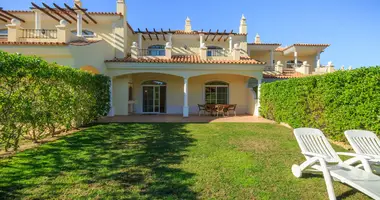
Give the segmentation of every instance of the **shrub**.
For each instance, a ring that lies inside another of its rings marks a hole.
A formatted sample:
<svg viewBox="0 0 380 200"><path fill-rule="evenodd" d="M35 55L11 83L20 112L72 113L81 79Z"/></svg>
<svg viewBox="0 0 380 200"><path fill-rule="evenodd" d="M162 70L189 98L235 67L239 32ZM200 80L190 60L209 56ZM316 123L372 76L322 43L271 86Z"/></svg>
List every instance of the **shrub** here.
<svg viewBox="0 0 380 200"><path fill-rule="evenodd" d="M330 74L294 79L263 84L261 90L261 106L260 113L265 117L280 122L285 122L296 128L301 127L311 127L318 128L333 139L343 141L344 137L343 131L351 129L362 129L374 131L380 136L380 66L375 67L363 68L349 71L340 71Z"/></svg>
<svg viewBox="0 0 380 200"><path fill-rule="evenodd" d="M109 91L110 81L108 77L101 75L94 75L71 68L48 63L37 57L30 57L14 54L10 54L0 51L0 140L3 144L6 150L13 148L17 150L21 138L31 139L36 142L47 135L53 135L60 130L66 130L78 127L88 123L102 116L106 115L110 107L109 100Z"/></svg>

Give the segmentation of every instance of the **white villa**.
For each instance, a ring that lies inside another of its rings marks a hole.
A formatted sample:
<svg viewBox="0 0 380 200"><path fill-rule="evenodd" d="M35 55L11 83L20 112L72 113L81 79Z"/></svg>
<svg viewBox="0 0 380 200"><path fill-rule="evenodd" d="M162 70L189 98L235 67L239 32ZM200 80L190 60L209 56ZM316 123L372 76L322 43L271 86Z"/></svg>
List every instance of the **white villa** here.
<svg viewBox="0 0 380 200"><path fill-rule="evenodd" d="M187 17L183 30L164 30L158 27L152 30L137 28L132 28L127 19L127 7L124 0L116 0L116 12L92 12L87 10L80 0L75 0L72 5L43 4L39 5L32 3L30 10L7 10L0 7L0 50L13 53L20 53L24 55L37 55L48 61L111 77L112 83L112 108L110 115L127 115L131 113L146 114L180 114L187 118L191 114L198 113L198 104L237 104L236 113L258 115L260 86L263 81L271 81L331 72L335 70L332 65L322 66L320 62L320 55L330 45L326 44L294 44L283 48L279 43L263 43L257 33L252 43L248 42L248 36L246 18L242 15L238 31L229 30L193 30L191 20Z"/></svg>

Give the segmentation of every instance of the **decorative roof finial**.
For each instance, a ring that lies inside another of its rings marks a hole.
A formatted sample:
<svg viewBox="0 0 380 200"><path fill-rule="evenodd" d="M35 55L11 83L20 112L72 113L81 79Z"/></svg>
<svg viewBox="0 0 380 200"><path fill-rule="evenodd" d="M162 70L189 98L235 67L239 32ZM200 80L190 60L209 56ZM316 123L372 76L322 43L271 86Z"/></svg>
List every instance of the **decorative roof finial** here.
<svg viewBox="0 0 380 200"><path fill-rule="evenodd" d="M247 26L246 19L243 13L242 16L242 17L240 21L239 33L242 34L247 34Z"/></svg>
<svg viewBox="0 0 380 200"><path fill-rule="evenodd" d="M185 32L192 32L192 30L191 21L189 17L187 17L185 23Z"/></svg>
<svg viewBox="0 0 380 200"><path fill-rule="evenodd" d="M261 42L260 35L257 33L255 37L255 39L254 43L256 44L260 44Z"/></svg>

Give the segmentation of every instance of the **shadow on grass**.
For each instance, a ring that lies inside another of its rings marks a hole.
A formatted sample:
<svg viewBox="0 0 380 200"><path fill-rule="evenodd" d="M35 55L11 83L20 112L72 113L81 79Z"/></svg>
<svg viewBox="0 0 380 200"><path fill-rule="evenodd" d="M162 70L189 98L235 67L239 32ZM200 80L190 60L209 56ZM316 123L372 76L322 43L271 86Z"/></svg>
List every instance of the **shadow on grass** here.
<svg viewBox="0 0 380 200"><path fill-rule="evenodd" d="M108 124L95 126L71 136L59 140L55 142L43 145L38 148L19 153L13 157L0 161L0 197L5 199L34 198L76 198L80 197L122 199L130 198L161 199L165 198L176 199L197 199L197 194L191 190L193 174L174 166L180 164L186 156L187 148L195 142L184 127L185 124L171 124ZM77 192L70 193L73 189Z"/></svg>

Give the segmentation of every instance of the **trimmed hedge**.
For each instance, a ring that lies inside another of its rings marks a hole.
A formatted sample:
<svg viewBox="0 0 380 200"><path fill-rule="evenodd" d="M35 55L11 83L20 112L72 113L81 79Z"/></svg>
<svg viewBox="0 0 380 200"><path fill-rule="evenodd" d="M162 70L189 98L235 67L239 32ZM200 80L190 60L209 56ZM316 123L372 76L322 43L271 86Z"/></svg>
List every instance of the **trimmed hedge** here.
<svg viewBox="0 0 380 200"><path fill-rule="evenodd" d="M0 140L6 151L10 148L17 150L20 139L24 138L32 140L36 142L50 134L53 135L58 131L67 130L79 127L107 114L110 107L109 100L109 91L110 81L108 77L101 75L94 75L69 67L64 67L57 64L51 64L37 57L30 57L14 54L10 54L0 51Z"/></svg>
<svg viewBox="0 0 380 200"><path fill-rule="evenodd" d="M320 129L333 140L344 141L344 130L357 129L371 130L380 135L380 66L376 67L362 68L349 71L340 71L328 74L317 76L313 76L269 83L264 83L261 88L261 107L260 112L263 117L274 120L278 122L284 122L296 128L301 127L311 127Z"/></svg>

